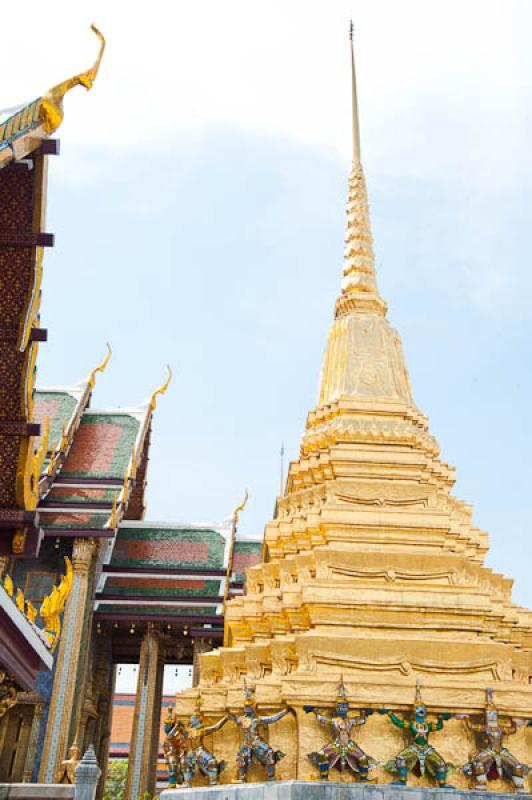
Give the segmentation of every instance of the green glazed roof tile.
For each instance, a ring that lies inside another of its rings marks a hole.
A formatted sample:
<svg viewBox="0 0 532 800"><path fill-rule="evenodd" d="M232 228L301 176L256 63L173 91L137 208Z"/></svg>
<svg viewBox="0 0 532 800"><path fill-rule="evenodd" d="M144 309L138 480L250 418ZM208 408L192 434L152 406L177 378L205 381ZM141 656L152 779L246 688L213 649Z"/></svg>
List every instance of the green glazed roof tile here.
<svg viewBox="0 0 532 800"><path fill-rule="evenodd" d="M109 513L71 512L48 512L44 509L40 509L40 523L43 528L53 528L58 530L65 529L85 528L92 529L104 529L109 519Z"/></svg>
<svg viewBox="0 0 532 800"><path fill-rule="evenodd" d="M51 450L60 443L62 430L64 425L68 424L78 405L78 400L71 394L66 391L56 391L36 390L34 400L34 420L44 425L45 419L48 418L49 424L49 430L48 449Z"/></svg>
<svg viewBox="0 0 532 800"><path fill-rule="evenodd" d="M236 540L233 554L233 572L235 580L239 582L244 581L245 570L261 561L261 557L263 545L262 541L240 540Z"/></svg>
<svg viewBox="0 0 532 800"><path fill-rule="evenodd" d="M153 566L181 568L223 568L226 543L224 536L218 531L207 528L189 529L173 527L150 527L148 522L145 527L137 527L121 526L118 532L111 563L114 566Z"/></svg>
<svg viewBox="0 0 532 800"><path fill-rule="evenodd" d="M85 503L91 503L95 502L104 503L112 503L117 490L105 488L87 488L56 485L46 497L47 503L52 501L59 507L65 505L72 504L81 505Z"/></svg>
<svg viewBox="0 0 532 800"><path fill-rule="evenodd" d="M86 411L83 416L68 457L62 472L62 476L105 478L122 476L128 467L136 442L140 427L139 419L127 413Z"/></svg>
<svg viewBox="0 0 532 800"><path fill-rule="evenodd" d="M204 596L209 598L220 596L220 580L205 580L197 581L185 580L147 579L114 577L109 576L106 581L103 594L131 596L138 596L140 601L145 596L162 596L179 598L198 597Z"/></svg>
<svg viewBox="0 0 532 800"><path fill-rule="evenodd" d="M164 616L186 617L189 616L212 616L216 615L216 606L198 607L180 607L148 605L143 606L139 605L138 611L143 613ZM129 619L131 618L131 607L106 603L99 606L99 610L105 613L122 614Z"/></svg>

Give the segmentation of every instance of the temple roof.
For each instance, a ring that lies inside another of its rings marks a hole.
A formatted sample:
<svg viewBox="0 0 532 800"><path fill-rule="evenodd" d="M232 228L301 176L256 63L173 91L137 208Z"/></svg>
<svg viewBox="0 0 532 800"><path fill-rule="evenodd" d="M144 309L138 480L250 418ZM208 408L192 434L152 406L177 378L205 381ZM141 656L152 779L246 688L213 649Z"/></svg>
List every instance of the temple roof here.
<svg viewBox="0 0 532 800"><path fill-rule="evenodd" d="M35 408L42 425L48 417L50 451L43 467L43 494L38 508L41 526L47 538L88 536L105 538L109 541L102 552L102 562L95 601L98 618L142 622L145 618L177 621L193 630L192 626L207 627L214 637L223 635L222 618L226 597L242 594L245 569L261 560L262 542L236 538L238 515L245 503L241 504L232 517L219 523L197 524L143 521L145 483L151 421L158 394L166 391L171 373L163 385L144 403L136 407L100 409L88 407L95 378L91 378L70 387L48 387L36 391Z"/></svg>
<svg viewBox="0 0 532 800"><path fill-rule="evenodd" d="M230 518L220 523L197 525L193 524L140 521L135 522L125 521L119 527L109 563L104 564L96 598L96 610L105 617L135 619L141 618L143 613L156 617L188 619L206 617L206 623L212 625L221 620L234 520ZM234 546L229 592L232 596L242 592L243 569L260 561L262 542L238 539Z"/></svg>
<svg viewBox="0 0 532 800"><path fill-rule="evenodd" d="M0 239L0 358L17 376L8 375L3 384L18 387L16 391L0 393L0 450L15 453L11 472L5 471L6 493L0 492L0 509L6 518L15 510L22 520L32 525L30 548L24 537L17 552L38 558L41 533L59 544L60 538L104 538L96 578L98 585L95 606L100 616L112 614L130 620L147 613L155 618L182 617L191 624L215 625L220 622L226 598L242 592L244 568L259 561L262 542L235 541L239 507L232 518L219 524L195 525L143 522L151 423L158 395L166 392L171 376L141 405L124 408L90 408L96 373L105 369L112 350L91 374L74 385L34 388L37 343L47 337L38 327L44 246L52 246L53 236L41 230L45 220L46 156L59 151L54 143L43 144L63 120L63 96L77 84L90 89L98 71L104 45L103 36L93 27L101 45L94 67L67 80L28 103L0 111ZM16 493L22 456L25 464L24 497ZM2 298L2 285L15 290L16 303ZM16 552L11 530L3 548L7 553ZM16 434L18 450L4 445ZM27 509L31 509L31 520L26 520ZM9 610L19 613L12 601ZM19 254L25 255L21 270ZM33 638L42 636L37 627ZM213 634L222 634L220 624Z"/></svg>
<svg viewBox="0 0 532 800"><path fill-rule="evenodd" d="M121 515L125 514L137 471L143 460L145 442L151 421L152 410L148 402L135 408L102 410L86 408L83 412L74 434L63 465L39 506L41 526L45 529L45 535L51 535L61 530L98 530L112 537L118 521L111 518L117 515L117 505L121 510ZM59 394L56 398L58 416L74 408L67 394ZM53 394L48 391L43 393L44 403L54 403Z"/></svg>
<svg viewBox="0 0 532 800"><path fill-rule="evenodd" d="M118 531L111 564L117 567L145 567L184 568L222 569L227 565L228 551L228 544L231 532L231 519L219 523L200 525L143 521L139 522L123 522Z"/></svg>
<svg viewBox="0 0 532 800"><path fill-rule="evenodd" d="M101 409L89 408L97 373L105 370L112 352L108 344L108 352L104 360L82 381L72 387L49 387L37 391L35 397L36 412L49 430L47 455L44 459L40 482L40 499L39 506L40 524L46 536L100 536L112 539L121 520L142 518L145 508L144 495L149 448L151 423L158 395L166 393L171 377L170 369L164 383L153 392L145 402L131 408Z"/></svg>
<svg viewBox="0 0 532 800"><path fill-rule="evenodd" d="M80 427L62 471L62 477L92 479L122 479L131 459L132 452L138 452L139 438L145 421L147 409L143 407L129 411L115 410L86 410L82 417Z"/></svg>

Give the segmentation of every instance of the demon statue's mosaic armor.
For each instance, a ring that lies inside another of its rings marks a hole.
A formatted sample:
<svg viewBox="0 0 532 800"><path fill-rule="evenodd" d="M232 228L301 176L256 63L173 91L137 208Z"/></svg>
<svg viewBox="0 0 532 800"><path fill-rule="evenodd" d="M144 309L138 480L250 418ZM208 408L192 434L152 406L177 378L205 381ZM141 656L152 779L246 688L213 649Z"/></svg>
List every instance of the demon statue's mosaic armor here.
<svg viewBox="0 0 532 800"><path fill-rule="evenodd" d="M241 730L242 738L242 743L237 755L236 761L238 770L238 782L243 783L247 781L247 774L252 763L256 762L265 767L268 781L275 781L276 764L286 755L282 751L273 749L260 735L259 731L261 725L266 726L276 722L286 715L290 709L285 709L273 715L267 716L261 716L257 714L252 690L245 686L245 697L242 715L236 715L230 712L229 716Z"/></svg>
<svg viewBox="0 0 532 800"><path fill-rule="evenodd" d="M472 723L468 715L458 715L466 720L467 725L474 733L478 734L482 749L475 754L471 761L464 765L462 769L465 774L475 779L475 788L486 789L487 780L504 779L511 780L519 793L525 793L524 780L529 771L529 767L519 762L503 744L503 738L516 732L518 728L526 724L524 720L513 718L500 719L493 700L493 689L487 688L486 693L487 697L484 721L479 723Z"/></svg>
<svg viewBox="0 0 532 800"><path fill-rule="evenodd" d="M416 687L415 715L413 720L405 720L389 710L381 713L387 713L394 725L408 732L413 739L412 743L402 750L397 756L386 763L385 769L395 775L397 779L394 783L406 785L409 771L419 777L423 777L426 773L436 781L440 787L446 786L447 775L451 767L429 743L429 736L432 732L442 730L445 720L451 719L451 713L438 714L438 720L435 724L427 722L427 710L422 700L418 680Z"/></svg>
<svg viewBox="0 0 532 800"><path fill-rule="evenodd" d="M214 733L222 728L230 717L226 715L213 725L205 727L198 703L184 731L185 743L185 751L183 763L184 786L190 787L196 774L197 770L208 779L209 785L216 785L220 774L225 766L225 761L217 761L214 755L204 747L204 737Z"/></svg>
<svg viewBox="0 0 532 800"><path fill-rule="evenodd" d="M168 707L168 713L164 723L164 729L166 736L163 746L163 751L169 774L168 781L168 788L175 788L177 784L183 784L183 764L185 748L184 735L184 726L176 717L175 713L171 707Z"/></svg>
<svg viewBox="0 0 532 800"><path fill-rule="evenodd" d="M337 766L342 770L347 766L355 773L359 775L360 781L367 781L369 770L376 766L377 762L365 753L351 737L352 730L358 726L365 724L367 716L374 712L370 710L361 710L358 715L350 715L343 678L341 680L338 689L335 715L321 714L314 706L304 706L304 711L308 713L313 712L319 723L332 729L333 737L331 741L318 751L309 753L308 758L319 770L319 777L323 780L328 780L330 769Z"/></svg>

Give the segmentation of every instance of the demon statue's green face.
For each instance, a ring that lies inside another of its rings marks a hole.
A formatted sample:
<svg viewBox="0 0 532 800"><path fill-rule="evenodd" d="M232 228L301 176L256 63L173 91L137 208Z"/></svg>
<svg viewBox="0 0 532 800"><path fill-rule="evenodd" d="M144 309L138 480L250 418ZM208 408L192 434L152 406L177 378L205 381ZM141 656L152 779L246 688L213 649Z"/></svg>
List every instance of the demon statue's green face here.
<svg viewBox="0 0 532 800"><path fill-rule="evenodd" d="M417 723L425 723L427 715L426 707L421 704L415 705L415 719Z"/></svg>

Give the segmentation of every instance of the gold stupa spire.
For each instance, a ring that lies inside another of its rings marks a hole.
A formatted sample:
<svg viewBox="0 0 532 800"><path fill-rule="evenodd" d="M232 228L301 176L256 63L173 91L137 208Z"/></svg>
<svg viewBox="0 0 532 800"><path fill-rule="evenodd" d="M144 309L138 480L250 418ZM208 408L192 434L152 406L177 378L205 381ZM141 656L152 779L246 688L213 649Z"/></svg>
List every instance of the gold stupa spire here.
<svg viewBox="0 0 532 800"><path fill-rule="evenodd" d="M351 62L352 114L352 167L349 179L347 210L347 225L342 287L342 292L336 308L336 317L342 316L355 309L366 310L372 309L384 316L386 305L379 295L376 282L375 265L366 186L361 160L359 113L358 106L355 59L353 37L354 28L351 21L349 31Z"/></svg>
<svg viewBox="0 0 532 800"><path fill-rule="evenodd" d="M354 26L351 19L350 24L349 35L350 39L351 61L352 93L352 116L353 138L353 165L360 163L361 159L360 152L360 134L358 108L356 77L353 37L354 37Z"/></svg>
<svg viewBox="0 0 532 800"><path fill-rule="evenodd" d="M352 21L349 31L351 66L352 126L352 167L349 177L345 247L341 291L336 303L334 321L329 333L322 369L318 405L325 406L340 398L347 398L351 401L374 399L399 399L412 405L407 373L398 337L385 320L387 306L378 291L366 184L361 161L360 131Z"/></svg>

